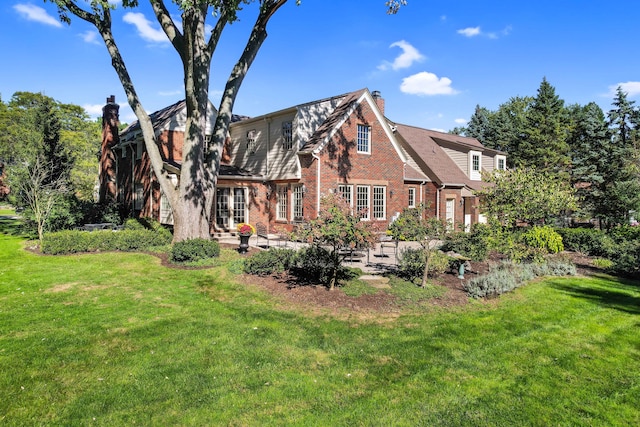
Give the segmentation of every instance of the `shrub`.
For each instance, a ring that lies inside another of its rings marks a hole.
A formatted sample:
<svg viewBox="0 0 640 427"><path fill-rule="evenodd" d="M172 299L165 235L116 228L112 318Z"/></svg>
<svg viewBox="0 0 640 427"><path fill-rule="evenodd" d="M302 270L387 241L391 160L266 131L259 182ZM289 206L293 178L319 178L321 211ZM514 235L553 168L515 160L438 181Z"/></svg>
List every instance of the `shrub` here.
<svg viewBox="0 0 640 427"><path fill-rule="evenodd" d="M540 249L549 253L557 253L564 250L562 239L562 236L549 226L534 226L523 233L522 238L525 244L534 249Z"/></svg>
<svg viewBox="0 0 640 427"><path fill-rule="evenodd" d="M194 238L174 243L170 252L170 258L172 262L181 263L194 262L219 256L220 252L220 247L218 242L214 240L210 240L199 238Z"/></svg>
<svg viewBox="0 0 640 427"><path fill-rule="evenodd" d="M617 246L616 244L615 252L610 258L614 264L607 270L612 274L634 278L640 277L640 240L633 240L631 241L620 242Z"/></svg>
<svg viewBox="0 0 640 427"><path fill-rule="evenodd" d="M104 251L111 251L115 250L128 251L144 250L156 246L161 246L169 244L171 240L171 234L167 232L147 230L124 230L115 232L110 230L101 230L92 232L75 230L68 230L52 233L46 233L43 239L41 249L43 253L55 255L58 254L66 254L83 252Z"/></svg>
<svg viewBox="0 0 640 427"><path fill-rule="evenodd" d="M555 276L576 275L576 269L574 264L564 260L551 260L546 263L533 263L517 264L508 262L504 262L493 267L490 270L486 275L474 278L468 281L463 285L466 292L473 298L480 298L496 296L512 290L537 277L554 275Z"/></svg>
<svg viewBox="0 0 640 427"><path fill-rule="evenodd" d="M593 265L598 268L605 269L610 269L613 265L613 261L603 258L596 258L592 260Z"/></svg>
<svg viewBox="0 0 640 427"><path fill-rule="evenodd" d="M448 234L441 249L445 252L453 251L476 261L483 261L487 258L489 251L489 237L491 233L491 229L487 224L473 224L469 233L463 231Z"/></svg>
<svg viewBox="0 0 640 427"><path fill-rule="evenodd" d="M295 265L296 251L292 249L280 249L272 248L266 251L261 251L246 259L244 263L244 273L262 276L281 274L290 270Z"/></svg>
<svg viewBox="0 0 640 427"><path fill-rule="evenodd" d="M398 267L398 275L406 279L413 281L422 278L424 273L426 261L426 252L422 249L407 248L402 251ZM449 269L450 258L443 251L431 251L428 276L433 277L443 273Z"/></svg>
<svg viewBox="0 0 640 427"><path fill-rule="evenodd" d="M295 265L292 269L292 273L304 281L328 285L331 279L333 266L333 261L329 251L317 245L313 245L299 250L295 259ZM338 276L344 275L345 268L341 267L338 272Z"/></svg>
<svg viewBox="0 0 640 427"><path fill-rule="evenodd" d="M610 236L607 236L602 230L586 228L563 228L555 230L561 235L565 249L582 253L587 255L598 256L606 256L610 251L614 243Z"/></svg>

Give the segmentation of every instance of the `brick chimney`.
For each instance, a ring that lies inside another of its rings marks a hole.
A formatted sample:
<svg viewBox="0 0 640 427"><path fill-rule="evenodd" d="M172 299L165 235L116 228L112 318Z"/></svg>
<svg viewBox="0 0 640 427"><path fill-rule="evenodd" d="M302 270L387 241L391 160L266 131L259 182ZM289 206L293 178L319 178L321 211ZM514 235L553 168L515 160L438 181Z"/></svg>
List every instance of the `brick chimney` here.
<svg viewBox="0 0 640 427"><path fill-rule="evenodd" d="M374 90L371 94L376 103L378 108L382 114L383 116L385 112L385 104L384 100L381 96L381 95L380 91L376 90Z"/></svg>
<svg viewBox="0 0 640 427"><path fill-rule="evenodd" d="M102 127L102 140L100 153L99 198L98 202L105 204L116 202L117 186L115 154L112 148L119 143L119 105L115 103L115 96L111 95L106 100L106 104L103 108Z"/></svg>

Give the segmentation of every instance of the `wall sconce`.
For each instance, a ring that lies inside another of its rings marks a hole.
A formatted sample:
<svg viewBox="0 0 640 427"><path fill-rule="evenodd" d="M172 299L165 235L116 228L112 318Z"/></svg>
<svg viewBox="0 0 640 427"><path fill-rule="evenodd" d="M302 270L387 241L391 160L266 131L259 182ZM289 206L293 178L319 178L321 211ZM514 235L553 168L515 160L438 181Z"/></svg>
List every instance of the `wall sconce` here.
<svg viewBox="0 0 640 427"><path fill-rule="evenodd" d="M389 195L390 193L390 197L394 197L393 196L395 192L394 190L390 190Z"/></svg>
<svg viewBox="0 0 640 427"><path fill-rule="evenodd" d="M307 192L307 188L305 184L302 185L302 190L303 194Z"/></svg>
<svg viewBox="0 0 640 427"><path fill-rule="evenodd" d="M461 198L459 203L460 207L463 207L464 205L464 198Z"/></svg>
<svg viewBox="0 0 640 427"><path fill-rule="evenodd" d="M256 187L252 187L251 190L251 194L252 192L253 197L257 197L258 193L258 189Z"/></svg>

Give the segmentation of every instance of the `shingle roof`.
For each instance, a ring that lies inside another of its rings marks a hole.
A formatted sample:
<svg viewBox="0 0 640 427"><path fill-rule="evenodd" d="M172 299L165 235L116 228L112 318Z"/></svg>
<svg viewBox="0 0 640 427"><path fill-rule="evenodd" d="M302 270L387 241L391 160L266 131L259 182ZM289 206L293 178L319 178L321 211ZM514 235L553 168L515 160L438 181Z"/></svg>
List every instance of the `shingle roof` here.
<svg viewBox="0 0 640 427"><path fill-rule="evenodd" d="M156 132L164 127L177 115L186 109L186 100L180 100L180 101L154 112L149 115L153 125L154 132ZM130 133L135 134L140 131L140 125L137 119L119 133L123 136ZM231 123L242 121L250 118L251 117L236 114L232 114ZM215 112L215 107L213 107Z"/></svg>
<svg viewBox="0 0 640 427"><path fill-rule="evenodd" d="M472 138L467 138L401 124L396 124L396 134L400 139L404 140L410 149L418 157L417 162L426 166L425 173L434 181L439 184L454 185L464 185L476 190L483 186L482 181L472 181L467 176L445 152L439 144L443 142L450 142L462 144L471 148L482 149L483 147L478 141Z"/></svg>
<svg viewBox="0 0 640 427"><path fill-rule="evenodd" d="M363 89L338 96L343 98L341 102L320 126L316 130L300 150L301 153L306 153L311 152L320 147L330 133L345 116L353 103L357 101L366 89Z"/></svg>
<svg viewBox="0 0 640 427"><path fill-rule="evenodd" d="M232 165L224 163L220 163L220 167L219 171L218 176L223 177L244 177L246 178L251 177L258 178L262 178L262 175L252 173L251 171ZM165 169L172 169L172 172L176 172L180 170L182 163L174 160L165 160Z"/></svg>

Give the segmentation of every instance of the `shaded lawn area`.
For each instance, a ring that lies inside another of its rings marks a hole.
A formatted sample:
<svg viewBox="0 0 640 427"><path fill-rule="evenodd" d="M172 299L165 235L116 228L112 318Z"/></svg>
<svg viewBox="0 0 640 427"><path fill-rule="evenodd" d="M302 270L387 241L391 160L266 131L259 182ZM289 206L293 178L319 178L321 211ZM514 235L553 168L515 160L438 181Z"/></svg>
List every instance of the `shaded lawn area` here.
<svg viewBox="0 0 640 427"><path fill-rule="evenodd" d="M5 425L177 425L472 425L476 426L551 425L640 425L640 285L606 277L552 279L535 282L495 300L446 309L434 307L409 310L397 318L376 321L375 316L342 320L279 309L271 296L243 283L225 266L200 270L181 270L162 267L158 259L146 254L110 253L69 256L39 256L23 250L24 240L0 233L0 424Z"/></svg>

